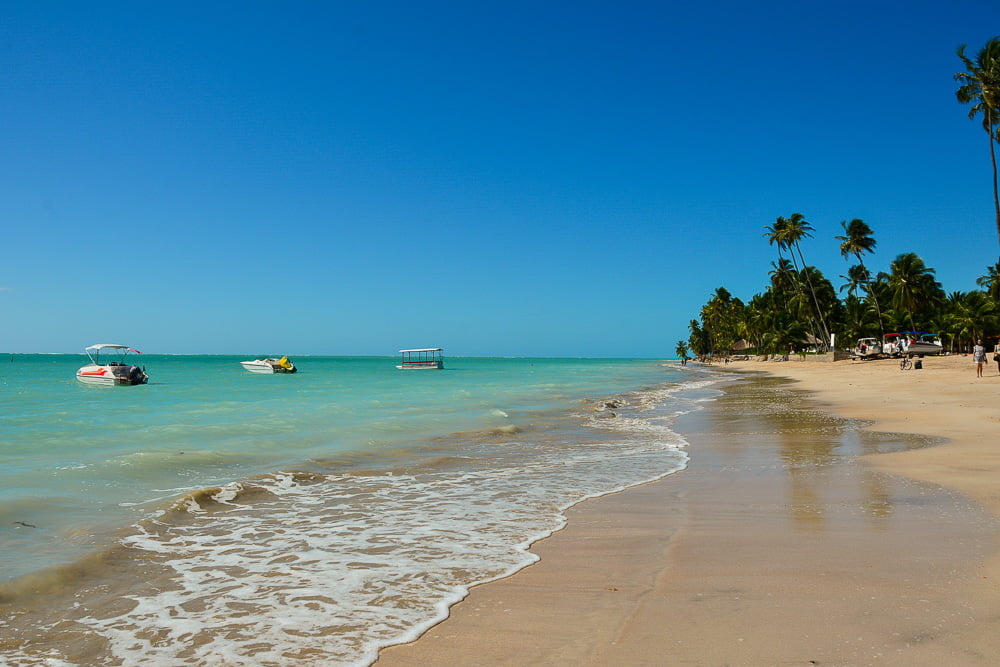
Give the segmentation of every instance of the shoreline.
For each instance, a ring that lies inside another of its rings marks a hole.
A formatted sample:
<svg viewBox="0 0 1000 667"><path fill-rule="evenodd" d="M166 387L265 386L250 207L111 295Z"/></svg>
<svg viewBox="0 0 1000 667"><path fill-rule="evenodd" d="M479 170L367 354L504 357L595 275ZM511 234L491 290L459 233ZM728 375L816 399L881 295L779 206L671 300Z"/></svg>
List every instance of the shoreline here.
<svg viewBox="0 0 1000 667"><path fill-rule="evenodd" d="M817 664L988 664L1000 651L1000 552L1000 498L996 490L1000 459L987 439L1000 423L1000 408L981 407L1000 394L1000 377L977 378L969 357L926 358L922 370L902 372L893 362L733 362L723 369L734 373L722 396L700 413L683 417L675 428L690 441L688 469L664 479L572 507L566 528L531 548L542 560L508 578L475 588L445 619L415 642L382 650L377 664L591 664ZM783 416L760 408L788 400ZM949 439L943 444L920 446L920 436Z"/></svg>

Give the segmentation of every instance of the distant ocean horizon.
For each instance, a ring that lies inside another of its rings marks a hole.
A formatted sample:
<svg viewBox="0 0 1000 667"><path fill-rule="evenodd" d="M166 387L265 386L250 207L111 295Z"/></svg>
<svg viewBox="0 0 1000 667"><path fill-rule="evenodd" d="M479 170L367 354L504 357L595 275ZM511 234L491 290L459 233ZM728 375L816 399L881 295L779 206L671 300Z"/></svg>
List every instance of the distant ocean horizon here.
<svg viewBox="0 0 1000 667"><path fill-rule="evenodd" d="M0 656L25 665L152 661L156 664L371 664L382 646L412 639L447 613L472 585L505 576L535 561L527 546L563 526L565 509L578 502L671 474L686 467L685 440L670 428L676 418L714 396L718 373L667 360L491 357L445 358L445 370L396 370L396 357L292 357L300 371L293 375L253 375L241 369L245 355L141 355L150 384L133 387L92 387L74 380L83 354L9 354L0 363Z"/></svg>

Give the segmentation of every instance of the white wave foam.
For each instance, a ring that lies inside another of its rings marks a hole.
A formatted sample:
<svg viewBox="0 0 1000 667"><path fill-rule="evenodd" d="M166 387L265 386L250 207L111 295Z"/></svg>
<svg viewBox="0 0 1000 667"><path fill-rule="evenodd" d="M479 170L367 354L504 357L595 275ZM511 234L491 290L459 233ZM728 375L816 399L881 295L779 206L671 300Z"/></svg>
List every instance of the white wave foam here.
<svg viewBox="0 0 1000 667"><path fill-rule="evenodd" d="M232 502L243 490L243 485L238 482L233 482L223 486L218 493L211 495L212 499L221 504L233 504Z"/></svg>

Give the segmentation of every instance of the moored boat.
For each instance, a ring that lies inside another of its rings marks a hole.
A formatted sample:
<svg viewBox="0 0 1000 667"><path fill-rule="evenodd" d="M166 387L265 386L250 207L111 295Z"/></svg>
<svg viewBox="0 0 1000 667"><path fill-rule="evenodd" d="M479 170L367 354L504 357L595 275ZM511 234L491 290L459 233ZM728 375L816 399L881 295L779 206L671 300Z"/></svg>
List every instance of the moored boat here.
<svg viewBox="0 0 1000 667"><path fill-rule="evenodd" d="M253 373L270 374L295 373L297 370L293 363L288 360L287 355L280 358L265 358L240 362L244 369Z"/></svg>
<svg viewBox="0 0 1000 667"><path fill-rule="evenodd" d="M86 384L105 386L114 386L118 385L131 386L149 383L145 369L127 362L127 357L130 353L141 354L138 350L119 344L95 344L84 349L91 362L79 369L76 374L77 379ZM102 355L110 360L102 362Z"/></svg>
<svg viewBox="0 0 1000 667"><path fill-rule="evenodd" d="M418 349L408 349L400 350L401 360L400 364L396 366L399 369L443 369L443 348L420 348Z"/></svg>

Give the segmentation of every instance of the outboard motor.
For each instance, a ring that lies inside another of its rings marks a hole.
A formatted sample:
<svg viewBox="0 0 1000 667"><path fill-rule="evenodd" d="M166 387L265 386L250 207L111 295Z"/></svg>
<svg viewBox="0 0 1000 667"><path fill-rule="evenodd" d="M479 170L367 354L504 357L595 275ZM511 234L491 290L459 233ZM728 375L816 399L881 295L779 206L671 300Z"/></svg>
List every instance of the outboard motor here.
<svg viewBox="0 0 1000 667"><path fill-rule="evenodd" d="M132 385L145 384L148 382L148 377L138 366L130 366L128 369L128 383Z"/></svg>

